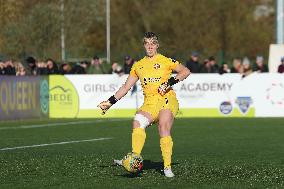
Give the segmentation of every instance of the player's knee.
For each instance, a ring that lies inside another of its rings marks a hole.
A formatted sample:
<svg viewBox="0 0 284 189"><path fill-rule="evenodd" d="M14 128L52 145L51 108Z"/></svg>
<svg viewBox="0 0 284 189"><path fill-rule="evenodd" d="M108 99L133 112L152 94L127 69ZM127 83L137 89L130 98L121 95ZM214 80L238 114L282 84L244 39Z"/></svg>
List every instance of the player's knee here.
<svg viewBox="0 0 284 189"><path fill-rule="evenodd" d="M172 121L170 120L165 119L163 120L159 120L158 126L161 128L169 128L171 124Z"/></svg>
<svg viewBox="0 0 284 189"><path fill-rule="evenodd" d="M169 125L165 123L166 124L159 124L159 130L164 131L165 131L169 130L170 126Z"/></svg>
<svg viewBox="0 0 284 189"><path fill-rule="evenodd" d="M159 131L160 135L170 135L171 126L169 122L159 122L158 128L159 126Z"/></svg>
<svg viewBox="0 0 284 189"><path fill-rule="evenodd" d="M160 137L170 136L171 134L171 132L169 128L165 127L159 127L159 133Z"/></svg>
<svg viewBox="0 0 284 189"><path fill-rule="evenodd" d="M141 114L136 114L135 118L134 119L133 127L136 128L142 128L144 129L150 125L150 123L148 119L148 118Z"/></svg>

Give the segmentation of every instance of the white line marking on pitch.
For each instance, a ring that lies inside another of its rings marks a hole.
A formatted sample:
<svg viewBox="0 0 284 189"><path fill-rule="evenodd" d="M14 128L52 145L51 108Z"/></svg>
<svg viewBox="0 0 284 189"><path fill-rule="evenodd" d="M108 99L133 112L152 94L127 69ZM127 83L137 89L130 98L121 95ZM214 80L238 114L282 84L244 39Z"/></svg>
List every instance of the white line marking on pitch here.
<svg viewBox="0 0 284 189"><path fill-rule="evenodd" d="M97 138L95 139L80 140L74 141L68 141L53 143L45 144L41 144L26 146L10 147L5 148L1 148L0 151L5 151L10 150L21 149L30 148L41 147L48 146L59 145L70 144L75 143L90 142L94 141L109 140L113 138Z"/></svg>
<svg viewBox="0 0 284 189"><path fill-rule="evenodd" d="M81 123L86 124L93 123L106 122L110 122L126 120L127 119L113 119L109 120L105 119L107 120L102 120L86 121L68 122L52 123L43 124L33 125L26 125L16 126L12 126L0 127L0 130L4 130L17 129L28 129L33 128L50 127L62 125L70 125L83 124Z"/></svg>

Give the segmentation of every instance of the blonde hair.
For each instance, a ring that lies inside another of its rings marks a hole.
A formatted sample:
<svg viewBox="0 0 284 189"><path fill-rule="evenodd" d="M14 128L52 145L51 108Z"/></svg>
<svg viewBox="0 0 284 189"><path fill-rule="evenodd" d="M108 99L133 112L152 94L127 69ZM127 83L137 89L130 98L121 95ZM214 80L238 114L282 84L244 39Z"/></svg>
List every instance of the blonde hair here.
<svg viewBox="0 0 284 189"><path fill-rule="evenodd" d="M14 64L16 72L16 76L21 76L26 75L26 70L22 63L20 62L15 62Z"/></svg>
<svg viewBox="0 0 284 189"><path fill-rule="evenodd" d="M157 44L159 44L158 37L154 32L146 32L144 35L143 40L143 44L145 44L145 39L153 39L153 41Z"/></svg>

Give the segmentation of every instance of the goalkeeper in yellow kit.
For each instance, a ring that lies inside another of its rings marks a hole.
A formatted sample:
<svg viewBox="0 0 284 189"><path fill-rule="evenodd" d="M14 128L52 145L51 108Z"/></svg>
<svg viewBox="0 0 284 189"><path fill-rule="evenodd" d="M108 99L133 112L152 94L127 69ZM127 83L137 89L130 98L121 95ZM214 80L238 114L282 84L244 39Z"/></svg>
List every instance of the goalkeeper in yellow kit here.
<svg viewBox="0 0 284 189"><path fill-rule="evenodd" d="M139 79L143 88L144 98L144 103L137 111L133 122L132 143L132 152L135 153L140 154L145 143L146 135L145 129L153 123L157 121L160 138L160 144L164 165L164 174L168 177L173 177L174 175L171 168L171 161L173 142L171 135L171 130L175 116L176 116L179 107L175 92L172 90L171 86L183 80L189 76L190 72L187 68L174 59L168 58L162 55L157 52L159 45L158 38L156 34L152 32L146 32L143 39L143 44L146 52L146 56L134 64L128 77L124 85L112 96L106 101L101 102L98 107L102 109L103 114L114 104L124 96ZM174 77L170 77L174 70L178 74ZM121 165L123 161L119 160L115 160L115 163Z"/></svg>

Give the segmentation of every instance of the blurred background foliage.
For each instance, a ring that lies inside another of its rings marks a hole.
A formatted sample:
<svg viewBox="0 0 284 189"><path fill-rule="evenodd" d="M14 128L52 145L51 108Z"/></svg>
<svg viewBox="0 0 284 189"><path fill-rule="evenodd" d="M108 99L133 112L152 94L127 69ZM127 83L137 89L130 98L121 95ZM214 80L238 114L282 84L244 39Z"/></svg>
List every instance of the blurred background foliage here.
<svg viewBox="0 0 284 189"><path fill-rule="evenodd" d="M143 56L142 37L145 31L153 31L159 35L161 44L160 51L166 55L184 61L189 58L191 51L198 51L203 58L213 55L217 57L219 62L225 61L230 62L232 58L236 56L253 58L257 55L262 55L267 58L269 45L275 42L275 2L271 0L179 0L161 0L157 1L149 0L110 0L111 44L111 61L122 62L125 55L130 55L137 59ZM61 15L61 0L0 0L0 55L16 59L21 59L27 56L34 56L41 60L51 57L57 60L61 60L61 45L60 32L62 25L65 30L66 53L67 59L77 58L79 59L90 58L96 55L106 57L106 0L64 0L64 21Z"/></svg>

